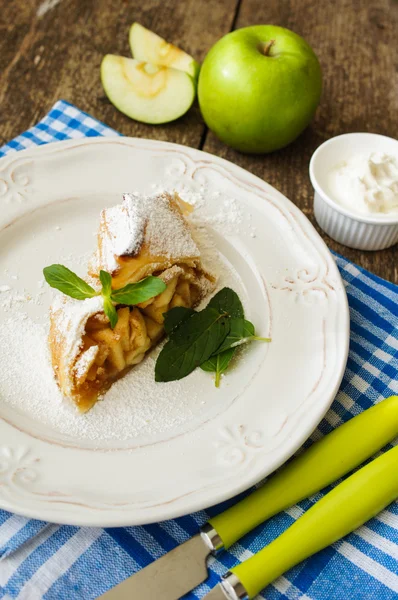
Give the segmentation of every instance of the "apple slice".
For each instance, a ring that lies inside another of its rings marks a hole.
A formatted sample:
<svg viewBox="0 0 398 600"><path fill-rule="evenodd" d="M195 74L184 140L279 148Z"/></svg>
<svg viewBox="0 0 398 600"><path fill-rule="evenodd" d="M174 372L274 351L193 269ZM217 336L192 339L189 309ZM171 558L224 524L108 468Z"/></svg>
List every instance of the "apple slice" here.
<svg viewBox="0 0 398 600"><path fill-rule="evenodd" d="M167 42L162 38L153 32L147 29L138 23L134 23L130 29L129 36L130 46L132 54L135 59L160 65L170 67L187 72L192 77L196 80L198 76L200 68L199 64L189 55L179 48Z"/></svg>
<svg viewBox="0 0 398 600"><path fill-rule="evenodd" d="M103 59L101 65L101 79L105 92L112 104L123 113L138 121L151 124L165 123L176 119L183 115L190 107L194 100L196 91L193 79L185 72L175 69L151 64L137 60L114 55L106 55Z"/></svg>

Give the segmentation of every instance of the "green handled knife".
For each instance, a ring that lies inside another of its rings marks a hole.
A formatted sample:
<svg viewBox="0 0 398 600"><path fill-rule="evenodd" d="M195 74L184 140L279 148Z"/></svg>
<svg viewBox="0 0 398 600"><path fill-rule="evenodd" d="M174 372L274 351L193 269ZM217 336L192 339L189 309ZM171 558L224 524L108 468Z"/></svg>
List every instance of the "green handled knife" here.
<svg viewBox="0 0 398 600"><path fill-rule="evenodd" d="M211 553L228 547L261 523L274 515L322 489L352 470L374 454L398 435L398 396L392 396L340 426L282 468L259 489L234 506L212 519L201 529L200 533L143 569L102 596L102 600L152 600L157 597L166 600L177 600L207 578L206 560Z"/></svg>
<svg viewBox="0 0 398 600"><path fill-rule="evenodd" d="M398 445L358 471L336 487L313 506L279 537L255 555L231 570L220 584L204 597L208 600L248 600L254 597L270 583L286 571L356 529L398 498Z"/></svg>

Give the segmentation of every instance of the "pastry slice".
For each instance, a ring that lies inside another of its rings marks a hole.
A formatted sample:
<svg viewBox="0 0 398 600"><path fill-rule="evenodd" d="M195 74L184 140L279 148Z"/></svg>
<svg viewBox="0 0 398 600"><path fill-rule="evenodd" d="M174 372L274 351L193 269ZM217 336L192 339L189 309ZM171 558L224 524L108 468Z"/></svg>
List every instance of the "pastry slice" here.
<svg viewBox="0 0 398 600"><path fill-rule="evenodd" d="M203 267L199 248L194 239L194 232L185 217L192 211L192 207L184 202L177 194L164 193L151 196L146 196L135 194L124 194L122 203L102 211L98 236L98 250L90 266L90 275L97 277L100 269L108 271L112 276L114 288L119 288L129 283L135 282L149 275L158 274L174 266L179 266L187 270L192 269L197 284L205 294L208 287L213 287L214 279Z"/></svg>
<svg viewBox="0 0 398 600"><path fill-rule="evenodd" d="M183 215L184 205L176 196L164 195L148 197L125 194L121 205L102 211L98 243L98 251L90 268L92 276L97 277L100 269L107 271L112 275L112 289L119 289L127 284L136 282L149 275L155 275L165 282L166 288L161 294L137 306L117 306L118 320L113 330L103 310L103 299L99 296L82 301L60 297L51 308L49 342L54 372L62 393L73 400L81 412L89 410L114 381L122 376L133 366L142 361L148 351L160 340L164 333L164 313L174 306L194 307L214 288L215 280L202 266L199 248L193 238L191 229Z"/></svg>
<svg viewBox="0 0 398 600"><path fill-rule="evenodd" d="M214 289L215 279L203 266L199 248L193 237L194 233L184 215L191 211L191 207L181 200L177 194L164 193L152 196L143 196L136 194L124 194L122 204L102 211L98 239L98 249L90 268L90 276L97 277L101 269L109 272L112 277L112 287L116 289L138 281L149 275L155 275L163 279L168 288L160 295L139 306L143 314L158 324L163 324L163 314L175 306L195 307L206 295Z"/></svg>
<svg viewBox="0 0 398 600"><path fill-rule="evenodd" d="M49 340L53 367L56 378L63 395L69 397L74 401L81 412L89 410L114 381L125 373L130 367L141 362L148 350L160 338L162 327L153 322L147 326L148 321L137 307L117 306L118 321L114 329L111 329L109 321L102 309L102 298L96 297L82 301L64 298L52 306L50 314L50 331Z"/></svg>

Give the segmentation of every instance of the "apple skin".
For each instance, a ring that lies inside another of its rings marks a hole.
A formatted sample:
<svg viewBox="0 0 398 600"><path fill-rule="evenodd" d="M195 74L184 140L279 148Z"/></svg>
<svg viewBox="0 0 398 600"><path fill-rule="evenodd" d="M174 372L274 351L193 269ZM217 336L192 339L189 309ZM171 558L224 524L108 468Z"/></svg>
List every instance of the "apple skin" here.
<svg viewBox="0 0 398 600"><path fill-rule="evenodd" d="M322 87L322 75L318 59L310 46L298 35L282 27L270 25L258 25L240 29L226 35L213 46L205 58L199 77L198 96L201 112L208 127L227 145L246 153L268 153L288 145L304 130L311 120L319 103ZM264 47L273 40L268 56L264 54Z"/></svg>

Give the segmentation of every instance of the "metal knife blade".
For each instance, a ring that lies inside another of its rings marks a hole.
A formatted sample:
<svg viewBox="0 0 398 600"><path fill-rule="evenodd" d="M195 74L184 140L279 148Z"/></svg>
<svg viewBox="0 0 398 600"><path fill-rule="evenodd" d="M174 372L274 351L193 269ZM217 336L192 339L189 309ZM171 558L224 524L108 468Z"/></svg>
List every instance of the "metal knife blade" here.
<svg viewBox="0 0 398 600"><path fill-rule="evenodd" d="M228 597L222 586L218 583L204 598L204 600L228 600Z"/></svg>
<svg viewBox="0 0 398 600"><path fill-rule="evenodd" d="M198 534L160 558L104 594L97 600L153 600L157 599L168 600L177 600L197 586L208 577L206 560L210 553L210 547L202 537Z"/></svg>

